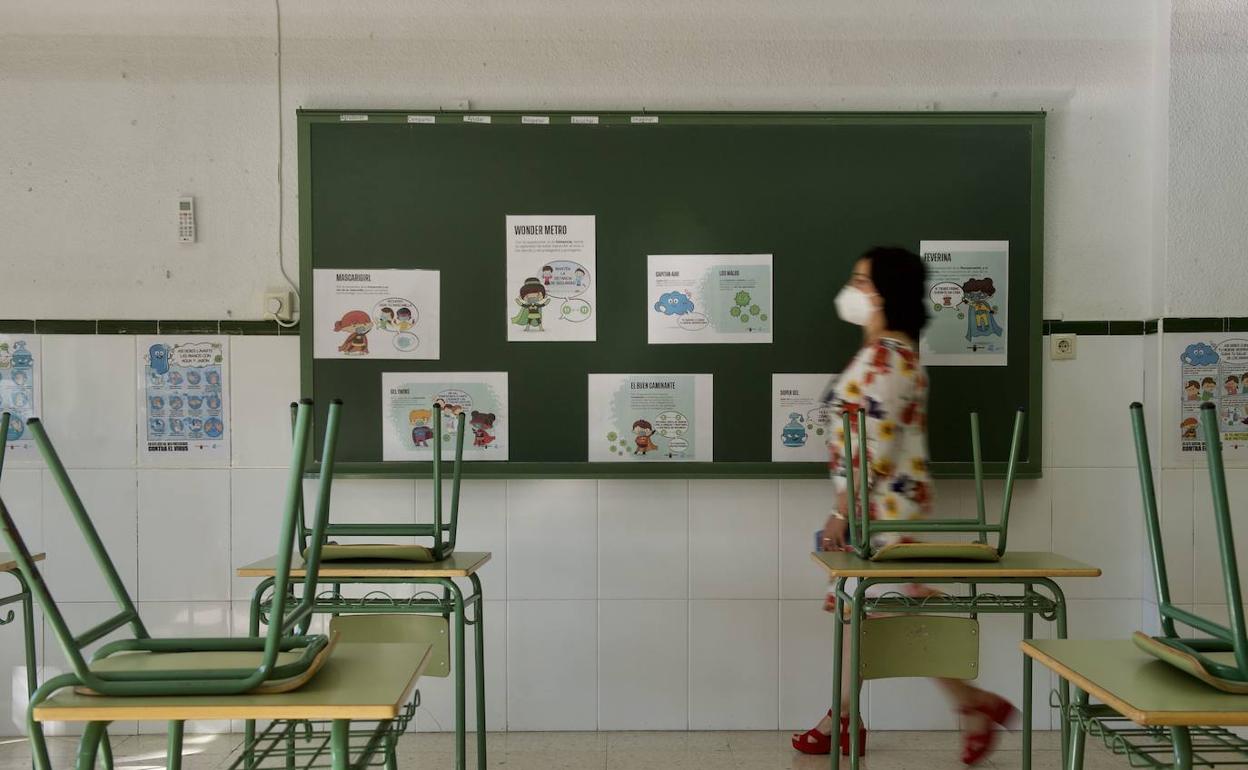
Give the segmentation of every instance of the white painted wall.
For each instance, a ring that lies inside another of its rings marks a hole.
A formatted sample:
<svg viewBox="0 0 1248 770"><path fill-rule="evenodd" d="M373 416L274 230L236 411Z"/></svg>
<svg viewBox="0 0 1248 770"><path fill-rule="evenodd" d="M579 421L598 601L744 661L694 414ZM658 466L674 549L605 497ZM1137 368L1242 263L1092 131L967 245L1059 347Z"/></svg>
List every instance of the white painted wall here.
<svg viewBox="0 0 1248 770"><path fill-rule="evenodd" d="M1248 149L1248 88L1248 5L1232 0L1174 0L1172 17L1169 116L1169 227L1164 314L1175 316L1239 316L1248 313Z"/></svg>
<svg viewBox="0 0 1248 770"><path fill-rule="evenodd" d="M1046 317L1135 318L1147 312L1153 217L1153 60L1160 23L1152 4L1131 0L1099 1L964 0L935 4L918 0L758 3L751 0L631 1L490 0L474 3L392 0L346 6L335 0L308 0L281 4L264 0L48 0L38 3L2 0L0 10L0 233L0 260L7 269L4 317L133 318L256 318L262 291L284 285L277 265L279 241L292 274L297 261L294 108L451 106L466 98L476 108L1049 109L1046 211ZM191 247L174 242L174 201L179 194L197 195L201 242Z"/></svg>

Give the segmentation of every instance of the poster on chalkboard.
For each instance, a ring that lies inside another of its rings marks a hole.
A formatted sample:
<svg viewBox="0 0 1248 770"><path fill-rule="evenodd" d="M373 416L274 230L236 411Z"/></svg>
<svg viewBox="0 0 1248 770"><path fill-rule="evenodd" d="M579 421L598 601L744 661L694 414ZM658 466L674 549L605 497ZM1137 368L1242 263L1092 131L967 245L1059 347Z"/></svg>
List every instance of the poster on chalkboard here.
<svg viewBox="0 0 1248 770"><path fill-rule="evenodd" d="M228 338L217 336L164 336L136 336L137 353L140 364L139 413L142 417L138 438L139 464L146 467L218 467L229 465L231 436L228 395Z"/></svg>
<svg viewBox="0 0 1248 770"><path fill-rule="evenodd" d="M714 254L710 255L649 255L647 263L647 296L648 344L772 343L773 311L772 301L772 254Z"/></svg>
<svg viewBox="0 0 1248 770"><path fill-rule="evenodd" d="M358 269L315 269L313 273L313 288L316 308L313 344L315 358L437 360L440 355L440 272L435 270L407 269L362 270Z"/></svg>
<svg viewBox="0 0 1248 770"><path fill-rule="evenodd" d="M772 378L772 443L771 458L773 462L826 462L829 458L827 445L830 414L829 406L822 398L834 374L788 373L773 373Z"/></svg>
<svg viewBox="0 0 1248 770"><path fill-rule="evenodd" d="M42 361L40 338L34 335L0 335L0 412L9 412L10 420L7 432L6 457L1 460L32 461L38 460L38 453L32 435L26 427L30 418L39 416L41 407Z"/></svg>
<svg viewBox="0 0 1248 770"><path fill-rule="evenodd" d="M441 414L442 456L444 460L453 460L458 434L458 417L464 415L463 459L475 461L506 461L509 453L508 376L506 372L388 372L382 374L382 448L384 461L428 461L433 459L437 406Z"/></svg>
<svg viewBox="0 0 1248 770"><path fill-rule="evenodd" d="M615 462L671 462L692 461L711 462L713 458L713 374L589 374L588 381L589 460Z"/></svg>
<svg viewBox="0 0 1248 770"><path fill-rule="evenodd" d="M506 220L506 253L507 275L505 306L508 342L596 341L597 298L595 217L591 215L507 215Z"/></svg>
<svg viewBox="0 0 1248 770"><path fill-rule="evenodd" d="M921 241L920 254L927 270L926 292L930 320L920 339L920 355L924 366L1006 366L1009 322L1009 241L932 241Z"/></svg>

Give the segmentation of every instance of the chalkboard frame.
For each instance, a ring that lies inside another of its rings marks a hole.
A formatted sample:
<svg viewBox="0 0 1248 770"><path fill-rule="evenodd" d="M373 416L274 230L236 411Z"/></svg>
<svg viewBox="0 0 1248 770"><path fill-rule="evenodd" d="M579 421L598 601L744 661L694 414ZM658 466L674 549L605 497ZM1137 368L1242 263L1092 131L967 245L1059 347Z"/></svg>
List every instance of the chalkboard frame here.
<svg viewBox="0 0 1248 770"><path fill-rule="evenodd" d="M307 319L312 316L312 203L307 192L312 189L311 127L316 124L352 122L365 126L410 123L409 116L433 116L438 122L471 123L471 116L488 116L490 123L503 125L522 124L526 116L541 115L555 125L571 123L574 116L594 115L600 125L627 126L654 119L668 125L737 125L764 124L893 126L898 125L1020 125L1030 128L1030 185L1028 289L1023 294L1029 301L1024 311L1030 322L1026 339L1029 391L1026 396L1027 426L1024 458L1017 463L1017 478L1039 478L1042 474L1043 411L1042 350L1045 112L746 112L542 110L450 111L435 109L374 110L302 109L297 111L299 196L299 243L301 296L300 365L302 397L318 399L313 387L314 367L312 329ZM464 462L463 476L474 478L588 478L605 479L706 478L827 478L826 464L758 461L742 462L680 463L540 462L511 461L507 462ZM348 461L335 463L338 475L362 478L429 477L431 462ZM931 463L933 476L945 478L972 478L974 468L969 460ZM984 461L985 477L998 478L1005 474L1005 461ZM482 370L505 370L506 366L481 366ZM991 428L1008 432L1006 424ZM337 394L324 394L323 402Z"/></svg>

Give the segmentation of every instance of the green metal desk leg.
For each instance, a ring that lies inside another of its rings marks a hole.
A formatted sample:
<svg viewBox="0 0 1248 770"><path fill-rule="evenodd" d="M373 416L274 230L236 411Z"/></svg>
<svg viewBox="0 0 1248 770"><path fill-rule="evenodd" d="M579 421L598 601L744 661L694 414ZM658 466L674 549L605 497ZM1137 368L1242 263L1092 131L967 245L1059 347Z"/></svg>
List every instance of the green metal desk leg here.
<svg viewBox="0 0 1248 770"><path fill-rule="evenodd" d="M1034 671L1032 659L1022 654L1023 663L1022 725L1021 746L1021 767L1025 770L1029 769L1032 747L1032 702ZM1032 612L1023 612L1023 640L1033 639L1034 633L1034 617ZM1033 595L1033 585L1025 582L1023 595L1025 605Z"/></svg>
<svg viewBox="0 0 1248 770"><path fill-rule="evenodd" d="M349 760L349 720L334 719L331 726L331 750L332 770L348 770Z"/></svg>
<svg viewBox="0 0 1248 770"><path fill-rule="evenodd" d="M485 666L483 621L484 601L479 577L475 573L469 576L475 596L474 630L475 640L475 681L477 736L477 762L479 770L485 770L487 753L486 742L486 714L484 670Z"/></svg>
<svg viewBox="0 0 1248 770"><path fill-rule="evenodd" d="M34 622L33 597L24 578L19 571L11 573L17 580L20 586L22 598L21 602L23 623L27 676L28 698L33 695L38 686L37 677L37 660Z"/></svg>
<svg viewBox="0 0 1248 770"><path fill-rule="evenodd" d="M396 756L397 746L397 740L391 735L387 735L385 739L385 770L397 770L397 760Z"/></svg>
<svg viewBox="0 0 1248 770"><path fill-rule="evenodd" d="M269 590L276 582L274 577L262 579L253 591L249 614L249 637L254 638L259 637L261 618L261 606L265 592ZM255 760L254 753L251 749L255 738L256 725L255 720L245 720L243 749L245 757L245 767L249 770L255 766Z"/></svg>
<svg viewBox="0 0 1248 770"><path fill-rule="evenodd" d="M101 739L105 732L108 722L88 722L84 732L80 739L79 748L76 765L76 770L94 770L96 757Z"/></svg>
<svg viewBox="0 0 1248 770"><path fill-rule="evenodd" d="M843 654L844 623L842 609L839 605L839 598L834 612L833 635L833 692L831 714L839 716L842 702ZM839 745L835 745L831 753L831 770L839 770L840 754ZM838 597L843 591L846 579L839 577L834 588L834 596Z"/></svg>
<svg viewBox="0 0 1248 770"><path fill-rule="evenodd" d="M860 659L863 611L867 581L859 581L851 604L849 693L849 706L850 770L859 770L860 762L860 739L859 727L863 722L861 712L861 676ZM834 745L833 754L837 753L840 749Z"/></svg>
<svg viewBox="0 0 1248 770"><path fill-rule="evenodd" d="M453 580L446 579L441 581L453 600L454 632L454 648L453 655L455 679L455 738L456 770L466 770L466 683L465 660L465 622L463 593Z"/></svg>
<svg viewBox="0 0 1248 770"><path fill-rule="evenodd" d="M167 727L167 770L182 770L182 754L184 722L180 721L169 721Z"/></svg>
<svg viewBox="0 0 1248 770"><path fill-rule="evenodd" d="M110 738L106 730L100 742L100 760L104 770L113 770L114 766L114 761L111 746Z"/></svg>
<svg viewBox="0 0 1248 770"><path fill-rule="evenodd" d="M1065 754L1065 766L1067 770L1082 770L1084 757L1085 735L1081 721L1070 719L1071 713L1064 707L1061 711L1063 724L1070 723L1069 736L1069 744L1063 742L1063 747ZM1089 695L1081 690L1076 689L1075 693L1078 708L1082 709L1087 707Z"/></svg>
<svg viewBox="0 0 1248 770"><path fill-rule="evenodd" d="M1174 727L1170 729L1173 748L1175 770L1193 770L1193 754L1189 729L1185 727Z"/></svg>
<svg viewBox="0 0 1248 770"><path fill-rule="evenodd" d="M1056 633L1058 639L1066 639L1068 632L1067 607L1064 593L1056 582L1047 579L1042 583L1047 586L1052 593L1056 609ZM1070 697L1070 684L1064 679L1059 679L1058 687L1059 699L1063 713L1066 713L1071 702ZM1061 745L1066 748L1071 728L1067 720L1063 719L1060 726L1061 738Z"/></svg>

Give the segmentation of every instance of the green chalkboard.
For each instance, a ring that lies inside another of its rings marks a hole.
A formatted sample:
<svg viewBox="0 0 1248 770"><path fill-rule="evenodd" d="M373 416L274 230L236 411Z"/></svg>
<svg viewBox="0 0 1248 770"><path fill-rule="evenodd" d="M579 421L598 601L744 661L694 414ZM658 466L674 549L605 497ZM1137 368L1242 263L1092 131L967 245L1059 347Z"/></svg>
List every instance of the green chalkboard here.
<svg viewBox="0 0 1248 770"><path fill-rule="evenodd" d="M1034 113L649 113L657 122L637 123L634 113L597 113L597 124L572 123L572 113L502 113L301 111L298 115L302 390L322 407L334 396L346 401L337 457L343 474L400 475L427 472L426 464L381 462L381 373L388 371L508 371L511 461L466 463L465 475L567 477L817 477L827 473L821 463L770 463L771 373L839 371L860 345L859 331L836 319L831 301L857 256L872 245L893 244L916 249L922 239L1010 241L1008 367L930 368L930 451L937 476L970 475L969 410L980 411L986 468L991 475L1003 469L1015 408L1029 410L1020 475L1039 476L1041 451L1041 331L1044 115ZM504 221L508 214L593 214L597 230L598 342L509 344L500 302L506 299ZM311 292L313 268L421 268L441 270L441 361L313 359L311 332L320 320ZM647 254L764 253L774 255L774 342L769 345L648 345L645 313ZM714 463L588 463L587 458L587 373L684 372L714 374ZM435 115L433 124L409 122L409 114ZM549 116L549 124L525 123L522 115ZM489 124L464 119L489 114Z"/></svg>

